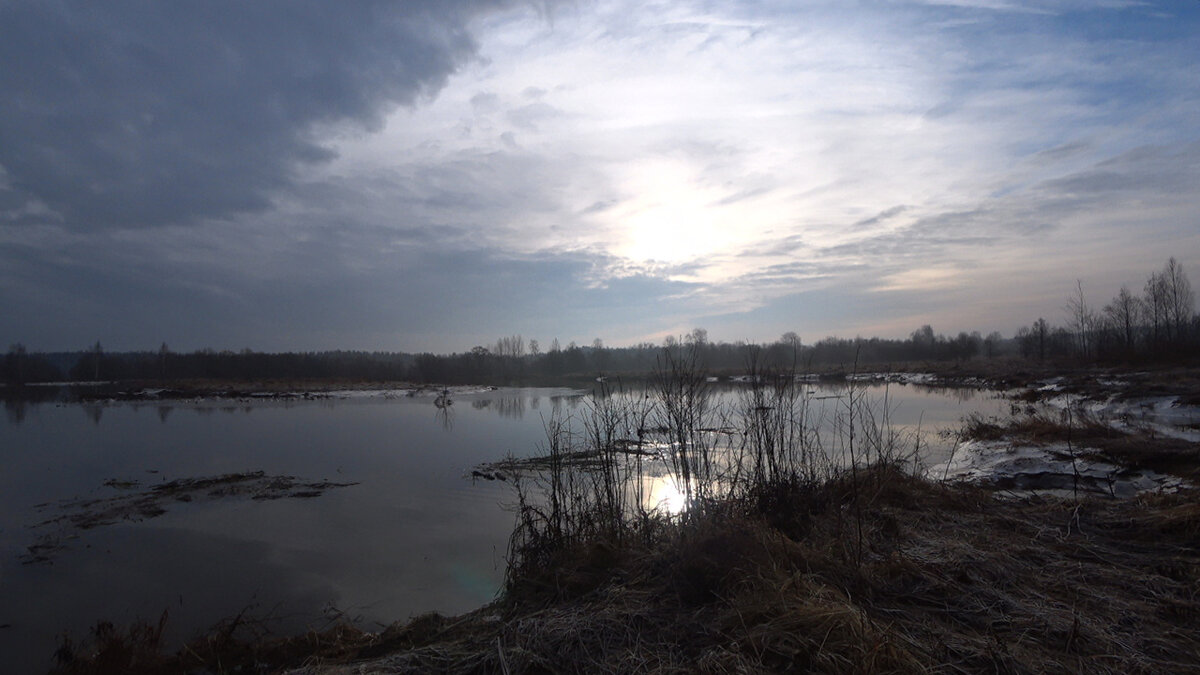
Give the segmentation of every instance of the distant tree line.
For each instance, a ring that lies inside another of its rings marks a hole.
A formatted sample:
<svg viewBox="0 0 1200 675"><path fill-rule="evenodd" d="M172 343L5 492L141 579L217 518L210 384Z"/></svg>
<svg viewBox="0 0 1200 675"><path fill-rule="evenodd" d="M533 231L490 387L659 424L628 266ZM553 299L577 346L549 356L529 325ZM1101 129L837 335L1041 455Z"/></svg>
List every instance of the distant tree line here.
<svg viewBox="0 0 1200 675"><path fill-rule="evenodd" d="M175 353L164 344L156 351L107 353L99 342L77 353L30 354L22 344L13 344L1 363L0 379L10 384L71 380L134 380L168 382L183 380L331 379L459 384L464 383L519 384L612 374L648 374L655 370L664 350L686 345L694 350L703 366L712 373L740 373L751 360L760 365L832 370L906 362L954 362L1013 355L1044 361L1121 362L1175 360L1200 354L1200 320L1195 311L1196 298L1181 265L1172 257L1159 272L1152 273L1138 295L1123 286L1111 301L1099 309L1087 300L1081 280L1064 306L1065 324L1056 326L1041 318L1018 330L1013 340L994 332L985 337L976 332L945 336L926 324L903 339L827 337L807 345L792 331L769 344L712 342L702 327L678 338L669 337L660 344L648 342L626 347L606 347L599 337L583 347L572 340L564 348L556 337L544 349L538 340L516 335L501 337L493 344L450 355L347 351L273 353L202 350L190 353Z"/></svg>
<svg viewBox="0 0 1200 675"><path fill-rule="evenodd" d="M1188 278L1173 256L1159 272L1152 273L1144 284L1141 294L1134 294L1126 285L1102 308L1088 302L1081 279L1064 307L1066 323L1056 327L1041 317L1016 333L1016 342L1023 357L1040 360L1073 360L1099 363L1164 361L1192 357L1200 353L1200 318L1195 311L1196 299Z"/></svg>
<svg viewBox="0 0 1200 675"><path fill-rule="evenodd" d="M526 340L520 335L502 338L491 346L477 346L467 352L448 355L417 354L409 380L452 383L485 382L513 383L546 379L614 374L650 374L657 368L664 350L685 346L693 349L704 368L713 373L741 373L752 360L761 366L834 369L908 361L962 361L981 355L991 357L1012 351L1012 341L995 332L985 338L978 333L961 333L953 337L937 334L927 324L906 339L859 338L851 339L827 337L811 345L803 344L797 333L789 332L773 343L710 342L704 328L697 328L681 338L669 337L660 344L647 342L627 347L605 347L599 337L586 347L571 341L564 349L556 337L543 352L537 340Z"/></svg>
<svg viewBox="0 0 1200 675"><path fill-rule="evenodd" d="M410 373L413 355L399 353L336 351L299 353L267 353L244 350L236 352L206 349L188 353L174 353L164 344L156 351L134 352L106 352L98 341L86 350L74 353L28 354L22 344L13 345L4 359L0 378L11 384L62 381L153 381L165 383L183 380L221 380L242 381L276 379L348 379L368 381L392 381L405 379Z"/></svg>

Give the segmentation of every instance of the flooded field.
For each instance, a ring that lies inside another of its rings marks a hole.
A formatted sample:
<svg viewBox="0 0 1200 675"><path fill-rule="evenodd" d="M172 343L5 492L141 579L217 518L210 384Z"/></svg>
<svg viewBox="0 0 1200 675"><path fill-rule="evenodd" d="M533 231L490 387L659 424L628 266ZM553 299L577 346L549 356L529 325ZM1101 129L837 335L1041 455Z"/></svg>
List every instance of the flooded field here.
<svg viewBox="0 0 1200 675"><path fill-rule="evenodd" d="M179 641L242 611L269 631L287 633L341 618L355 619L368 629L431 610L454 615L491 601L501 583L513 514L504 508L512 496L505 480L472 480L472 469L482 464L535 453L545 441L544 421L583 413L587 393L557 388L454 391L451 403L430 392L341 392L332 397L112 401L10 405L0 429L0 650L13 673L45 671L61 633L82 637L98 619L120 623L168 615L168 638ZM995 415L1007 412L1008 402L981 390L874 384L865 390L896 429L920 430L926 462L944 461L953 442L938 434L969 414ZM843 389L810 385L813 419L833 419ZM717 389L718 400L731 400L737 389Z"/></svg>

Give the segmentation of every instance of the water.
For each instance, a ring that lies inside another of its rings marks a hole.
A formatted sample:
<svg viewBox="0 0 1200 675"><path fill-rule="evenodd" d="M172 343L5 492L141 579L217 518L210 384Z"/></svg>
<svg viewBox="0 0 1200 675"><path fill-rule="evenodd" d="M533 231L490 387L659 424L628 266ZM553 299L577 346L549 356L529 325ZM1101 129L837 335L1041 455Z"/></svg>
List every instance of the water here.
<svg viewBox="0 0 1200 675"><path fill-rule="evenodd" d="M367 630L431 610L455 615L492 601L503 577L507 542L513 520L507 483L470 480L470 470L481 463L534 453L544 441L543 418L582 411L583 396L565 389L514 389L459 395L448 409L438 409L430 397L361 396L338 400L79 404L40 403L10 408L6 423L0 423L0 659L7 672L45 672L62 633L83 638L98 619L121 624L168 614L168 640L179 641L245 609L279 634L319 627L335 616L357 619ZM79 531L45 562L22 565L22 557L47 529L30 527L59 513L57 501L123 495L104 481L138 481L141 490L165 481L256 470L313 481L358 482L313 498L258 501L242 498L165 503L165 515ZM938 390L892 385L887 392L893 425L921 429L930 461L938 461L948 450L937 429L954 426L967 413L998 414L1007 404L978 390ZM835 405L837 390L818 390L813 405ZM879 399L885 391L876 386L870 394Z"/></svg>

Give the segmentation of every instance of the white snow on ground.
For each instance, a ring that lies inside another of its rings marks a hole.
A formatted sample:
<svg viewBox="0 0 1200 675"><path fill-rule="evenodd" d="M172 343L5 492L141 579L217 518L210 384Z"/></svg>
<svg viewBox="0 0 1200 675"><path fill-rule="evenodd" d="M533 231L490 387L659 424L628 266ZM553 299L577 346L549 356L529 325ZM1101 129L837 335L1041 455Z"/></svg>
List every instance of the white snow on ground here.
<svg viewBox="0 0 1200 675"><path fill-rule="evenodd" d="M906 385L973 387L985 388L990 385L985 379L974 377L946 377L932 373L888 372L863 372L846 374L844 378L846 382L851 382L875 384L892 383ZM814 383L822 381L820 375L814 374L796 375L797 381Z"/></svg>
<svg viewBox="0 0 1200 675"><path fill-rule="evenodd" d="M1044 404L1058 410L1065 410L1069 407L1081 408L1114 428L1124 431L1148 432L1163 436L1200 443L1200 406L1178 405L1178 397L1166 396L1120 399L1115 396L1102 400L1089 400L1067 395L1061 395L1045 399Z"/></svg>
<svg viewBox="0 0 1200 675"><path fill-rule="evenodd" d="M1077 484L1080 492L1125 497L1148 491L1177 489L1185 484L1182 479L1147 470L1133 470L1080 457L1081 450L1076 447L1074 463L1071 450L1065 443L1040 446L1015 444L1008 441L968 441L957 447L949 461L928 468L927 475L930 479L983 483L1021 493L1037 493L1072 494Z"/></svg>
<svg viewBox="0 0 1200 675"><path fill-rule="evenodd" d="M1036 387L1036 390L1042 392L1055 392L1063 390L1063 377L1056 377L1050 379L1041 381L1040 386Z"/></svg>
<svg viewBox="0 0 1200 675"><path fill-rule="evenodd" d="M1200 442L1200 408L1193 406L1179 406L1177 397L1169 396L1161 396L1118 401L1112 400L1090 404L1089 410L1119 429L1129 430L1138 429L1142 430L1149 429L1155 433L1192 442Z"/></svg>

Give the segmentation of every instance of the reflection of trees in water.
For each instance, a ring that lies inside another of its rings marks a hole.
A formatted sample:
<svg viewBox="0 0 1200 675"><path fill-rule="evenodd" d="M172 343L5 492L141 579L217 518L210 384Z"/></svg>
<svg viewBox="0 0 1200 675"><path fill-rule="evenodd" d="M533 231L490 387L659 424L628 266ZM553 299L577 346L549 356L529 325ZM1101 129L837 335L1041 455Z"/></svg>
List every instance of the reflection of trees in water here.
<svg viewBox="0 0 1200 675"><path fill-rule="evenodd" d="M920 386L919 389L927 393L952 399L961 404L973 400L980 394L981 390L973 387L950 387Z"/></svg>
<svg viewBox="0 0 1200 675"><path fill-rule="evenodd" d="M165 423L173 410L173 406L157 406L157 413L161 423Z"/></svg>
<svg viewBox="0 0 1200 675"><path fill-rule="evenodd" d="M27 402L17 399L5 399L5 407L7 418L10 424L17 425L21 424L25 419L27 412Z"/></svg>
<svg viewBox="0 0 1200 675"><path fill-rule="evenodd" d="M525 398L520 395L515 397L503 397L480 399L473 400L471 404L475 410L493 409L502 417L521 419L524 415L526 403Z"/></svg>
<svg viewBox="0 0 1200 675"><path fill-rule="evenodd" d="M93 423L93 424L98 426L101 420L103 413L103 407L99 405L90 405L86 406L83 406L84 413Z"/></svg>
<svg viewBox="0 0 1200 675"><path fill-rule="evenodd" d="M435 416L445 431L450 431L453 427L453 408L450 406L440 406L436 408Z"/></svg>
<svg viewBox="0 0 1200 675"><path fill-rule="evenodd" d="M557 414L561 412L564 404L572 411L576 410L585 396L582 394L572 394L568 395L559 395L551 396L550 399L553 413Z"/></svg>
<svg viewBox="0 0 1200 675"><path fill-rule="evenodd" d="M522 419L525 411L525 401L524 397L504 397L496 400L496 406L499 413L502 417L517 419Z"/></svg>
<svg viewBox="0 0 1200 675"><path fill-rule="evenodd" d="M530 406L532 410L538 410L540 406L540 396L533 396L530 400Z"/></svg>

